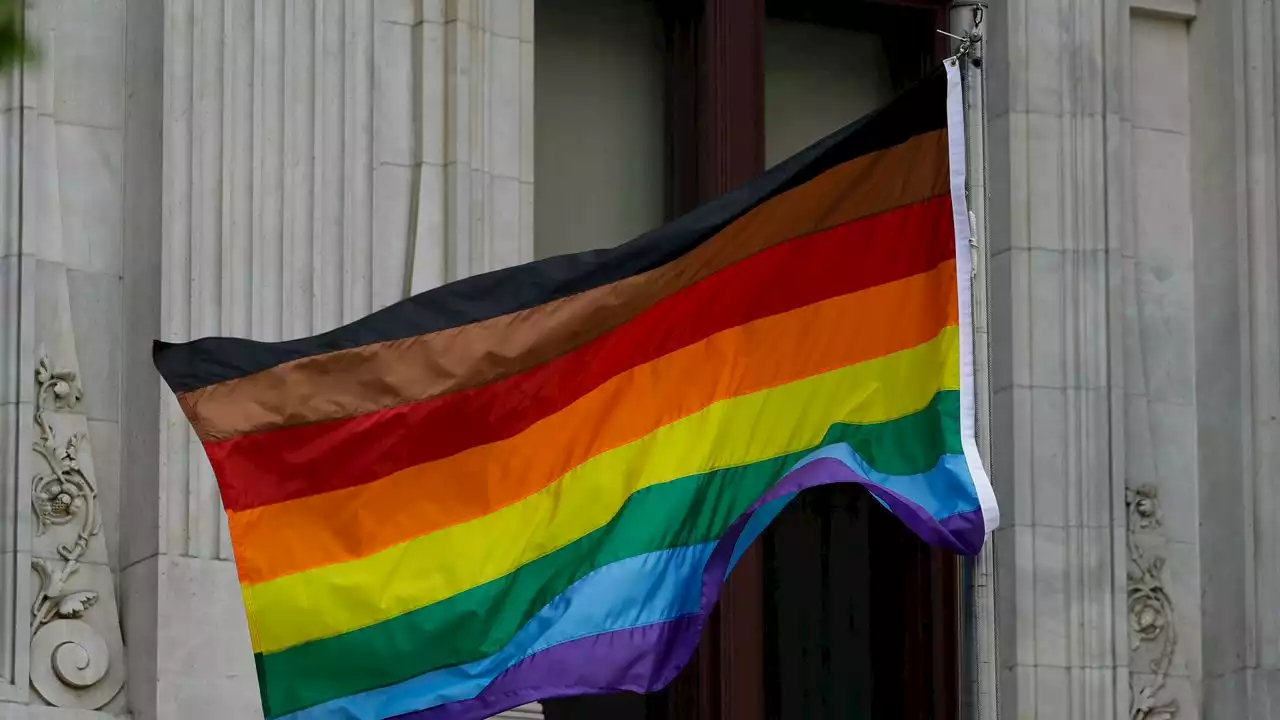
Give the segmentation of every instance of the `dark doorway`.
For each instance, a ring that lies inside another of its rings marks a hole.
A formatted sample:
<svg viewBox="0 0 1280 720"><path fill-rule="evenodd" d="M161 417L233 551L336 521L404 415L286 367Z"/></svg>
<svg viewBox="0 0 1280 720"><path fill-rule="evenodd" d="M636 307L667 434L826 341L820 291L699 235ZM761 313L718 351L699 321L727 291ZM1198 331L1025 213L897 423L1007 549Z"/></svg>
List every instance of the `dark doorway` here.
<svg viewBox="0 0 1280 720"><path fill-rule="evenodd" d="M764 536L766 584L766 717L772 720L856 720L875 718L948 718L956 716L956 682L955 653L954 593L956 577L954 560L925 546L861 487L830 486L803 493Z"/></svg>
<svg viewBox="0 0 1280 720"><path fill-rule="evenodd" d="M772 720L863 720L878 719L943 720L957 716L956 559L924 545L859 486L819 487L799 495L758 542L763 560L763 622L756 630L763 647L762 717ZM648 696L625 694L555 700L544 703L547 720L720 720L728 716L710 714L686 688L697 679L684 676L665 691ZM699 673L696 660L685 675Z"/></svg>

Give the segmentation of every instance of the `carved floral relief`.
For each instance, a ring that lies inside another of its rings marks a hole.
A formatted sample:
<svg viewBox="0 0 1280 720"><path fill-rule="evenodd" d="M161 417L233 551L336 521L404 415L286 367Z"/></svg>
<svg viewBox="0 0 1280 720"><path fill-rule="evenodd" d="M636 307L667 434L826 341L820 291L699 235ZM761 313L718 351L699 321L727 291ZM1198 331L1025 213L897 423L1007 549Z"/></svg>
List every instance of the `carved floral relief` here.
<svg viewBox="0 0 1280 720"><path fill-rule="evenodd" d="M1144 485L1126 489L1126 503L1128 511L1128 625L1132 651L1149 645L1156 650L1150 666L1153 677L1144 684L1135 679L1132 686L1131 720L1173 720L1179 709L1176 700L1161 699L1173 660L1178 638L1173 603L1164 585L1165 557L1144 550L1141 536L1158 533L1163 523L1157 487Z"/></svg>
<svg viewBox="0 0 1280 720"><path fill-rule="evenodd" d="M67 539L57 544L58 559L33 558L32 564L40 582L31 611L31 683L47 702L58 707L96 709L105 705L120 691L124 682L123 667L114 667L106 638L84 619L100 600L97 591L68 588L69 581L75 576L92 539L102 531L97 485L81 465L78 455L85 437L75 433L61 445L48 413L74 409L83 395L75 372L53 370L45 357L37 364L36 379L38 389L34 421L39 435L32 448L43 461L43 470L34 476L31 497L37 535L63 532Z"/></svg>

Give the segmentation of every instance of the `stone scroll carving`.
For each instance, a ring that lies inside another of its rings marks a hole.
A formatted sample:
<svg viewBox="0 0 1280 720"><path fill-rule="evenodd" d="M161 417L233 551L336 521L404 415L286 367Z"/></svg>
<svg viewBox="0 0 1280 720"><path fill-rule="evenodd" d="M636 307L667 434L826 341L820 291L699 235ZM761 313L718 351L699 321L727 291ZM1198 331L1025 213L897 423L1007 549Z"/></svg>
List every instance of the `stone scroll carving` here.
<svg viewBox="0 0 1280 720"><path fill-rule="evenodd" d="M1160 697L1165 687L1178 639L1173 603L1164 585L1165 557L1143 549L1142 536L1159 532L1163 522L1158 491L1154 486L1145 485L1126 489L1126 504L1128 511L1128 622L1132 651L1147 645L1155 647L1155 655L1150 664L1152 677L1133 681L1132 688L1131 720L1173 720L1179 709L1176 700L1161 701Z"/></svg>
<svg viewBox="0 0 1280 720"><path fill-rule="evenodd" d="M67 583L76 574L92 539L102 531L98 490L92 478L81 465L78 455L85 438L82 433L73 434L61 446L49 413L73 410L83 396L75 372L53 370L45 357L37 364L36 379L38 387L34 420L39 436L32 448L43 461L43 469L34 477L31 496L36 535L62 531L67 538L56 545L57 559L33 558L32 565L40 580L31 612L31 682L40 695L53 706L96 710L109 702L123 687L124 671L112 658L107 639L83 619L98 602L99 594L92 590L72 589Z"/></svg>

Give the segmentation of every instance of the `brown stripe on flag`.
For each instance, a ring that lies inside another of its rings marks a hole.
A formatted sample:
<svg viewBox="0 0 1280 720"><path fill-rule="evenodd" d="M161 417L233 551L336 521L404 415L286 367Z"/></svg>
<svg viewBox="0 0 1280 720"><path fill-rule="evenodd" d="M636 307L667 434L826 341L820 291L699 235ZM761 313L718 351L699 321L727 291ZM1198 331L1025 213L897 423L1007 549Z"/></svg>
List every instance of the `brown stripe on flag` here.
<svg viewBox="0 0 1280 720"><path fill-rule="evenodd" d="M802 185L765 202L692 251L659 268L536 307L457 328L303 358L261 372L180 394L179 401L202 440L209 442L294 425L346 418L482 385L522 372L581 346L624 323L655 302L753 254L793 238L941 195L949 190L946 133L940 129L911 138L904 143L848 161Z"/></svg>

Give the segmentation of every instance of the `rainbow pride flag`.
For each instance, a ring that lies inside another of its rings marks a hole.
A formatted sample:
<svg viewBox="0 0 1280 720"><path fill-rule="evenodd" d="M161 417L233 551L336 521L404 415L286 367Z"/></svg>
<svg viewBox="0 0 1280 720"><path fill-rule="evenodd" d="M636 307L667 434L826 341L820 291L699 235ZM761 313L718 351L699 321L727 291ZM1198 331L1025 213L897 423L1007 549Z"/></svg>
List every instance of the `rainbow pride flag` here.
<svg viewBox="0 0 1280 720"><path fill-rule="evenodd" d="M545 260L456 282L413 297L323 335L279 343L222 338L156 345L155 362L191 422L214 468L227 512L265 712L268 718L483 718L533 700L565 695L663 688L688 661L727 574L746 547L800 490L827 483L860 483L926 541L959 553L977 553L999 515L975 447L968 231L962 118L957 72L951 68L717 201L620 247Z"/></svg>

